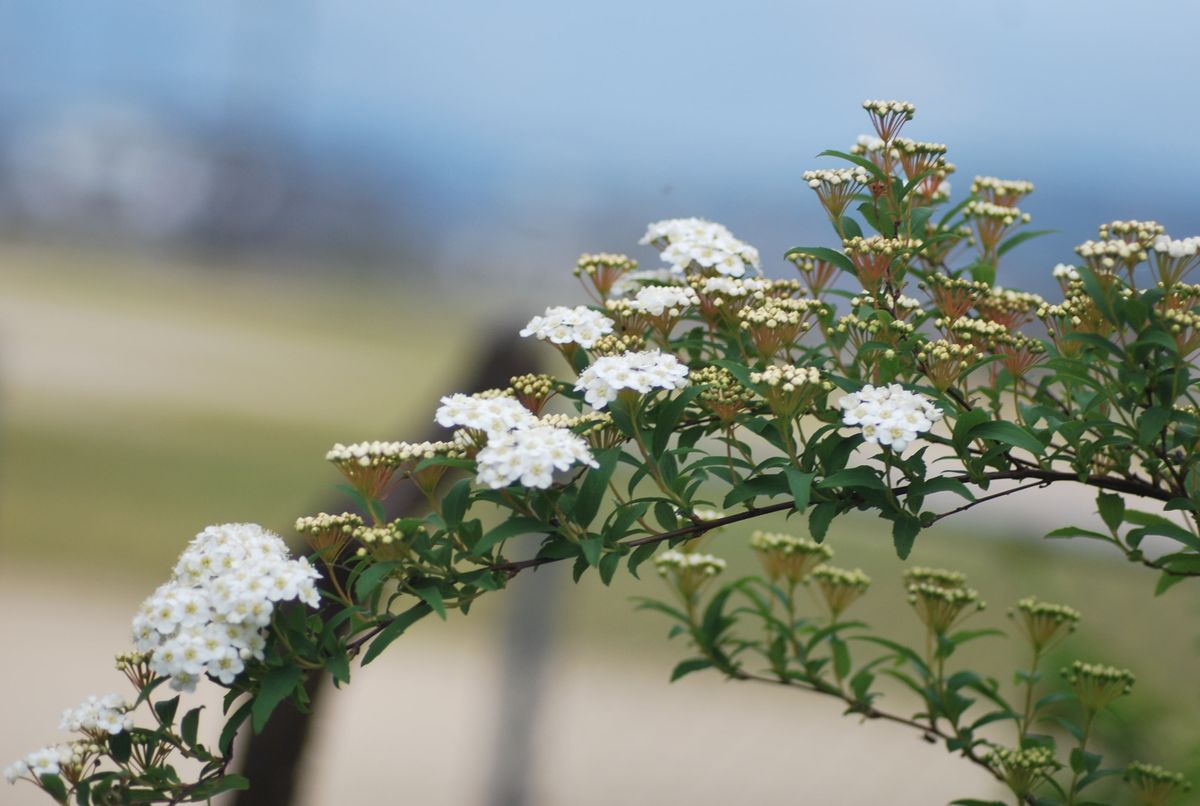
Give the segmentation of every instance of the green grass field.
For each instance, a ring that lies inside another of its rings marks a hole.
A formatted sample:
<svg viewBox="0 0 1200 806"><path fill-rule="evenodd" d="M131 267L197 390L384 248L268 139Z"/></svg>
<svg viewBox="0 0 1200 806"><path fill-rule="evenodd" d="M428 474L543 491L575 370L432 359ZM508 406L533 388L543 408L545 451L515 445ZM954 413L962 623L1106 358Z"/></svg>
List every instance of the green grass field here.
<svg viewBox="0 0 1200 806"><path fill-rule="evenodd" d="M251 520L285 531L296 516L327 504L339 479L322 457L333 441L418 437L428 428L437 396L453 390L473 358L486 318L459 315L480 305L390 281L289 279L280 272L243 274L216 267L127 263L119 258L11 248L0 250L0 554L13 567L52 564L66 573L118 575L150 591L191 536L208 523ZM992 526L947 524L920 537L911 562L962 569L990 605L971 626L1005 626L1005 610L1026 594L1075 606L1085 617L1063 656L1131 666L1140 680L1108 738L1166 764L1197 768L1195 724L1200 708L1197 686L1200 590L1183 585L1156 600L1152 573L1128 567L1091 546L1041 541L1039 534L1007 534L999 516ZM600 642L615 655L662 664L664 681L679 647L661 640L667 625L653 614L634 614L629 596L666 594L648 565L642 583L621 575L610 590L591 578L566 593L564 608L566 645ZM917 623L906 605L887 525L858 516L836 523L831 540L838 565L863 567L877 584L853 614L896 636L917 641ZM965 653L1005 681L1023 657L1014 641L990 640ZM729 577L755 569L744 540L750 528L717 536L709 549L730 559ZM493 627L503 604L483 602L479 628ZM778 519L758 526L802 531L802 522ZM536 300L525 315L560 300Z"/></svg>

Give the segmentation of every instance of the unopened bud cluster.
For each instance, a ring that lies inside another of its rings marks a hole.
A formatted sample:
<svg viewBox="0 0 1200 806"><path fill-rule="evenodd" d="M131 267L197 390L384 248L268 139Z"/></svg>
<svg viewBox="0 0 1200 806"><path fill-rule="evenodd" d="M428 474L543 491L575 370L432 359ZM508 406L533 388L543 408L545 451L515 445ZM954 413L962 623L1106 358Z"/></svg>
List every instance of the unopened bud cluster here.
<svg viewBox="0 0 1200 806"><path fill-rule="evenodd" d="M1036 652L1040 652L1057 640L1074 631L1080 616L1079 612L1068 606L1037 601L1036 597L1026 597L1018 602L1016 611L1010 611L1009 617L1017 620Z"/></svg>
<svg viewBox="0 0 1200 806"><path fill-rule="evenodd" d="M1120 697L1131 692L1136 679L1132 671L1116 667L1075 661L1070 668L1062 670L1062 674L1074 691L1082 706L1089 711L1097 711L1105 707Z"/></svg>
<svg viewBox="0 0 1200 806"><path fill-rule="evenodd" d="M773 583L782 578L794 586L805 580L816 567L833 557L833 550L808 538L801 538L782 533L756 531L751 534L750 545L759 555L764 571Z"/></svg>
<svg viewBox="0 0 1200 806"><path fill-rule="evenodd" d="M815 581L822 596L834 619L838 618L843 612L866 592L871 583L870 578L860 569L850 570L828 565L820 565L810 573L811 580Z"/></svg>

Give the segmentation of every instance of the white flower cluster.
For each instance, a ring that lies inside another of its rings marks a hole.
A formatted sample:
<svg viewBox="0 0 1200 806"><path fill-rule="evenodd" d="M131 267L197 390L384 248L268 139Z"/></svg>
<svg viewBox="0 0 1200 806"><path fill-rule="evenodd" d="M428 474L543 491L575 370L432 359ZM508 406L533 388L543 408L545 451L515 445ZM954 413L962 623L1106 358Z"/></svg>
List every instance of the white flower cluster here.
<svg viewBox="0 0 1200 806"><path fill-rule="evenodd" d="M653 350L640 352L629 352L619 355L599 358L584 370L575 385L576 390L584 391L587 403L597 409L601 409L616 398L620 390L629 389L644 395L656 388L671 390L684 387L687 383L688 368L673 355Z"/></svg>
<svg viewBox="0 0 1200 806"><path fill-rule="evenodd" d="M585 440L568 429L546 424L489 435L487 444L477 455L478 468L477 475L479 482L497 490L516 482L530 488L548 488L552 483L554 470L565 471L578 462L595 468L599 465L594 459Z"/></svg>
<svg viewBox="0 0 1200 806"><path fill-rule="evenodd" d="M825 186L854 185L852 184L867 185L871 180L869 173L862 167L856 166L855 167L828 169L820 169L805 171L802 175L802 179L812 188L817 189Z"/></svg>
<svg viewBox="0 0 1200 806"><path fill-rule="evenodd" d="M681 571L693 571L705 577L715 576L725 569L726 561L711 554L687 553L675 549L671 549L663 552L654 558L658 572L665 577L670 570Z"/></svg>
<svg viewBox="0 0 1200 806"><path fill-rule="evenodd" d="M1180 239L1174 239L1163 235L1157 237L1154 242L1153 247L1156 252L1174 258L1191 257L1200 253L1200 237L1196 236Z"/></svg>
<svg viewBox="0 0 1200 806"><path fill-rule="evenodd" d="M544 315L533 317L524 329L519 332L522 337L532 336L558 345L574 344L590 349L601 336L614 332L614 322L603 314L585 306L571 308L564 306L547 307Z"/></svg>
<svg viewBox="0 0 1200 806"><path fill-rule="evenodd" d="M518 401L511 397L487 393L471 395L458 393L441 398L441 404L435 413L436 423L448 428L460 427L484 432L489 435L505 433L515 429L531 427L536 424L536 417Z"/></svg>
<svg viewBox="0 0 1200 806"><path fill-rule="evenodd" d="M942 416L942 411L922 394L908 391L898 384L877 387L867 384L860 391L843 396L838 403L843 410L843 423L848 426L860 426L867 442L888 447L897 452L903 451L920 433L927 432Z"/></svg>
<svg viewBox="0 0 1200 806"><path fill-rule="evenodd" d="M695 292L688 286L646 286L640 289L634 298L629 302L629 306L632 310L656 316L661 316L665 313L670 312L674 315L679 315L683 309L699 304L699 300Z"/></svg>
<svg viewBox="0 0 1200 806"><path fill-rule="evenodd" d="M119 695L114 693L102 697L90 696L76 707L65 710L59 725L60 729L87 734L94 736L116 734L132 727L133 719L127 714L133 707Z"/></svg>
<svg viewBox="0 0 1200 806"><path fill-rule="evenodd" d="M10 783L14 783L20 778L31 772L34 777L60 774L64 768L81 767L84 761L95 748L87 742L70 742L44 747L27 754L24 758L6 767L3 773L6 780Z"/></svg>
<svg viewBox="0 0 1200 806"><path fill-rule="evenodd" d="M758 250L739 240L723 225L697 218L684 218L659 221L649 225L647 231L639 243L661 245L661 257L672 265L672 271L678 274L683 273L694 263L705 269L714 269L720 274L739 278L746 273L747 267L759 272L760 262Z"/></svg>
<svg viewBox="0 0 1200 806"><path fill-rule="evenodd" d="M139 652L152 652L151 670L168 679L175 690L192 691L204 673L228 686L244 668L246 660L264 658L267 627L277 602L297 600L313 608L320 604L315 582L320 574L304 559L291 559L286 545L278 536L256 524L228 524L208 527L194 538L178 560L171 579L144 601L132 623L134 643Z"/></svg>

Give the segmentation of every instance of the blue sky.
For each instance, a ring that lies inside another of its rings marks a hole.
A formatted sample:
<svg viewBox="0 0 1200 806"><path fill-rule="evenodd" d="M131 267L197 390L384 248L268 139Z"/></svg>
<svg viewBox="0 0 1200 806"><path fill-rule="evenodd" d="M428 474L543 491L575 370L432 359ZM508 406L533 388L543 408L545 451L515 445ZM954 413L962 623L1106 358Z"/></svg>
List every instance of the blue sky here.
<svg viewBox="0 0 1200 806"><path fill-rule="evenodd" d="M818 209L797 178L822 148L848 145L867 122L857 105L865 97L900 97L919 106L909 136L949 143L962 190L976 172L1033 179L1040 188L1028 205L1042 225L1065 228L1057 253L1091 233L1092 224L1113 217L1157 217L1179 236L1200 231L1192 190L1200 181L1194 142L1200 127L1200 50L1194 46L1200 11L1187 1L1126 4L1073 0L885 3L687 2L401 2L393 0L221 0L163 3L159 0L0 1L1 120L17 126L96 99L143 103L187 125L217 125L229 115L248 116L287 135L317 160L349 153L416 181L441 223L481 233L461 248L476 249L479 238L511 237L514 255L552 230L562 242L593 230L625 232L640 218L698 214L721 218L771 254L821 229Z"/></svg>

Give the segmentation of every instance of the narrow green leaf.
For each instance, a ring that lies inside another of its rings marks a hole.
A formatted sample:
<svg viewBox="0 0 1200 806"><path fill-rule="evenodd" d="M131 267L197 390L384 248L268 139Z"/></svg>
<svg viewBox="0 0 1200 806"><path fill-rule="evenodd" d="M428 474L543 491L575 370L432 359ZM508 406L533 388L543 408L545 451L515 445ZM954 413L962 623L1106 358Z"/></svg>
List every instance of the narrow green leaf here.
<svg viewBox="0 0 1200 806"><path fill-rule="evenodd" d="M301 679L302 673L299 667L290 665L272 668L263 679L259 691L255 696L252 712L252 728L256 733L260 732L277 706L292 693Z"/></svg>
<svg viewBox="0 0 1200 806"><path fill-rule="evenodd" d="M250 697L242 703L227 720L219 738L218 745L219 752L224 756L230 755L236 734L240 727L250 716L256 700Z"/></svg>
<svg viewBox="0 0 1200 806"><path fill-rule="evenodd" d="M571 511L570 515L575 522L586 528L594 519L607 492L610 481L623 449L615 447L595 452L595 458L599 466L588 470Z"/></svg>
<svg viewBox="0 0 1200 806"><path fill-rule="evenodd" d="M461 522L466 512L469 501L471 483L470 479L459 479L442 500L442 517L448 528L455 529Z"/></svg>
<svg viewBox="0 0 1200 806"><path fill-rule="evenodd" d="M675 666L670 677L670 682L674 682L690 673L713 667L712 661L702 658L694 658L682 661Z"/></svg>
<svg viewBox="0 0 1200 806"><path fill-rule="evenodd" d="M471 552L472 556L483 556L501 542L520 535L536 533L544 533L548 531L548 525L536 519L523 517L514 517L507 520L485 533L481 539L472 547ZM583 494L581 489L580 497L576 499L576 504L573 512L577 517L580 507L579 501ZM587 485L586 478L583 486Z"/></svg>
<svg viewBox="0 0 1200 806"><path fill-rule="evenodd" d="M426 603L422 601L408 610L396 615L372 642L363 657L362 665L366 665L373 660L409 627L414 623L432 612L432 608Z"/></svg>
<svg viewBox="0 0 1200 806"><path fill-rule="evenodd" d="M1024 242L1038 237L1056 232L1055 230L1030 230L1019 232L1002 242L999 247L997 254L1002 256L1015 247Z"/></svg>
<svg viewBox="0 0 1200 806"><path fill-rule="evenodd" d="M921 525L918 519L907 514L903 514L894 520L892 533L894 546L898 556L902 560L907 559L911 551L916 535L921 531Z"/></svg>
<svg viewBox="0 0 1200 806"><path fill-rule="evenodd" d="M810 533L814 540L819 543L824 541L831 522L838 513L837 505L830 503L821 503L812 509L809 518L809 527Z"/></svg>
<svg viewBox="0 0 1200 806"><path fill-rule="evenodd" d="M180 726L180 735L186 745L190 747L196 743L198 731L199 719L203 706L199 706L189 710L181 721Z"/></svg>
<svg viewBox="0 0 1200 806"><path fill-rule="evenodd" d="M811 489L815 474L803 472L794 467L787 467L785 473L790 493L793 499L795 511L802 514L807 508L810 500Z"/></svg>
<svg viewBox="0 0 1200 806"><path fill-rule="evenodd" d="M42 786L48 794L60 803L67 803L67 790L65 784L58 775L46 773L38 776Z"/></svg>
<svg viewBox="0 0 1200 806"><path fill-rule="evenodd" d="M1137 440L1139 445L1144 446L1152 445L1160 436L1170 421L1172 414L1171 410L1161 407L1153 407L1143 411L1137 419Z"/></svg>
<svg viewBox="0 0 1200 806"><path fill-rule="evenodd" d="M1040 456L1044 449L1043 444L1025 429L1013 423L1004 421L989 421L973 427L969 434L971 438L987 439L999 442L1026 450L1035 456Z"/></svg>
<svg viewBox="0 0 1200 806"><path fill-rule="evenodd" d="M1097 496L1097 505L1100 516L1106 525L1115 533L1124 520L1125 503L1122 496L1101 491Z"/></svg>
<svg viewBox="0 0 1200 806"><path fill-rule="evenodd" d="M435 583L414 588L416 594L434 610L443 621L447 618L446 612L441 591Z"/></svg>
<svg viewBox="0 0 1200 806"><path fill-rule="evenodd" d="M789 258L796 254L803 254L823 260L836 266L852 275L856 274L854 265L844 254L825 247L792 247L784 256Z"/></svg>

